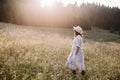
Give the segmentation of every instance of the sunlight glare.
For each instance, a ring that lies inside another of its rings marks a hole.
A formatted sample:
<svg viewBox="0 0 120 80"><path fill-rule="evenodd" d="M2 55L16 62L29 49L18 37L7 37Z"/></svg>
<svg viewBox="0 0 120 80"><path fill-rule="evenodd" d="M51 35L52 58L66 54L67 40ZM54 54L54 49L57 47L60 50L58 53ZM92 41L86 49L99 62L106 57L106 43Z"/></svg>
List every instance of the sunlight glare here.
<svg viewBox="0 0 120 80"><path fill-rule="evenodd" d="M54 2L53 0L41 0L41 7L52 7L52 6Z"/></svg>

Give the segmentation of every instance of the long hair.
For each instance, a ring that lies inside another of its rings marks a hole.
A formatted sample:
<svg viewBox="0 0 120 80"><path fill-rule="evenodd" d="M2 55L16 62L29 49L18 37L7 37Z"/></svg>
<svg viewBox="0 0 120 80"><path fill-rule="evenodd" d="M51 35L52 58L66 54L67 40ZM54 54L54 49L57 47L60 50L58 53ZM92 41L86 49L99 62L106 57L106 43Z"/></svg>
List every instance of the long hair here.
<svg viewBox="0 0 120 80"><path fill-rule="evenodd" d="M82 38L83 36L83 34L81 34L74 30L74 37L77 37L75 36L80 35Z"/></svg>

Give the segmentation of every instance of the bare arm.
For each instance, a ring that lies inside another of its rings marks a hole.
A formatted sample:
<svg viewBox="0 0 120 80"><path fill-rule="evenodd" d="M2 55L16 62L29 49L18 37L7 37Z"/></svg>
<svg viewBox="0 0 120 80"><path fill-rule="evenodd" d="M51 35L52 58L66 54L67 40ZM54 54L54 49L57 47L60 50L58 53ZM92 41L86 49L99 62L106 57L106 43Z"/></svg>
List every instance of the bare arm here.
<svg viewBox="0 0 120 80"><path fill-rule="evenodd" d="M77 46L75 54L78 54L80 47Z"/></svg>
<svg viewBox="0 0 120 80"><path fill-rule="evenodd" d="M78 54L79 51L81 46L82 40L82 39L79 35L76 39L76 49L75 54Z"/></svg>

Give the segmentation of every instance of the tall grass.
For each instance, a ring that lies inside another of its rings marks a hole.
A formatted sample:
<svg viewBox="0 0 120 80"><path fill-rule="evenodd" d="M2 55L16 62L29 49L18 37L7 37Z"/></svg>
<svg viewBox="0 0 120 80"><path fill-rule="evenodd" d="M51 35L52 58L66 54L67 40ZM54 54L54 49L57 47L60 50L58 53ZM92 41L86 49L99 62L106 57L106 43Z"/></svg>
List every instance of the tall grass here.
<svg viewBox="0 0 120 80"><path fill-rule="evenodd" d="M69 55L71 48L73 36L72 31L71 29L59 29L55 28L51 29L47 28L41 28L35 27L37 28L31 27L27 27L1 23L0 27L4 26L5 27L0 29L0 80L119 80L120 78L120 43L115 41L108 41L111 39L119 39L118 35L111 34L106 31L94 28L93 29L92 31L85 31L85 37L83 46L84 50L85 60L86 70L86 74L85 76L81 76L80 71L76 72L78 73L76 78L73 78L69 70L65 65L67 56ZM96 32L99 35L95 35ZM102 39L104 41L98 41ZM107 38L106 37L106 36L111 36ZM101 31L99 32L99 34L97 30Z"/></svg>

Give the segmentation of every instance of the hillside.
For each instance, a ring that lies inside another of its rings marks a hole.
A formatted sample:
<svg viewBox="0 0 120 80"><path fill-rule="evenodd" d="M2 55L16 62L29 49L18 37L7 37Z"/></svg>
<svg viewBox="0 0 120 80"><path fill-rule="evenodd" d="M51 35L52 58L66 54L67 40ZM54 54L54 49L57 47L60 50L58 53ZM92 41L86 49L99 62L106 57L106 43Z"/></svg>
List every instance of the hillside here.
<svg viewBox="0 0 120 80"><path fill-rule="evenodd" d="M57 28L41 27L23 26L11 24L4 23L0 23L0 80L119 80L120 76L120 36L118 35L113 34L108 31L100 29L93 27L91 31L85 31L84 34L84 43L82 46L84 50L86 68L86 72L87 72L85 76L80 76L82 75L78 74L76 79L73 79L70 72L69 73L69 69L67 69L65 65L66 59L70 52L73 38L73 33L72 29L62 28Z"/></svg>

